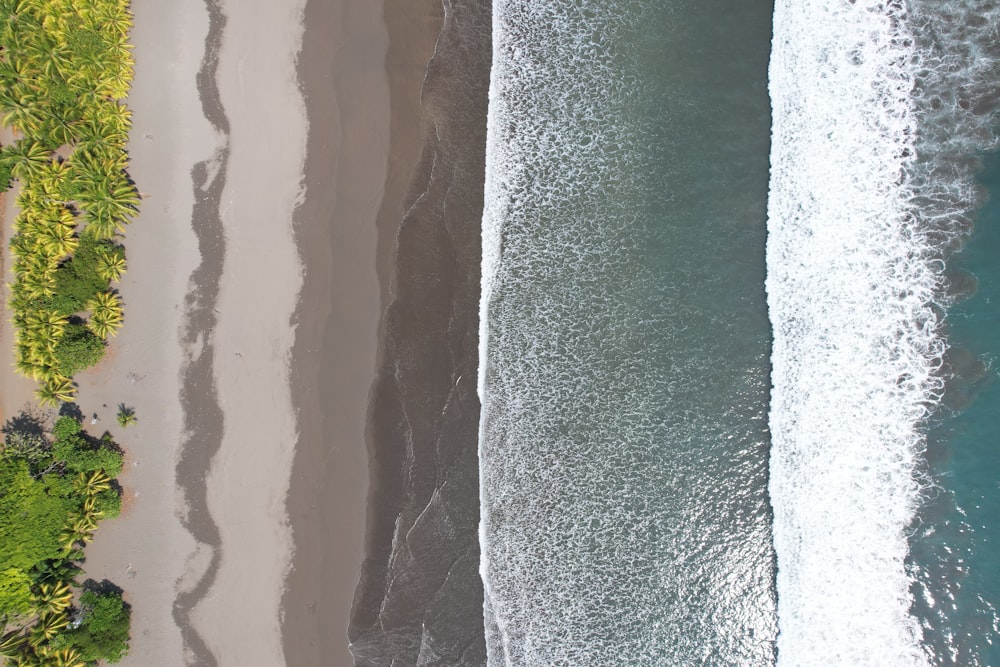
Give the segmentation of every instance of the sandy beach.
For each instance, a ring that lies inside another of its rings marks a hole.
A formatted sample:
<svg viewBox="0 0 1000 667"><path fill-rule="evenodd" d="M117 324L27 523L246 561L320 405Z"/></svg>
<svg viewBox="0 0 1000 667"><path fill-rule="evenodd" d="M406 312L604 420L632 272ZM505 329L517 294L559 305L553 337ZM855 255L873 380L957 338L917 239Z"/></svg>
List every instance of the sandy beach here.
<svg viewBox="0 0 1000 667"><path fill-rule="evenodd" d="M180 371L185 355L178 341L184 319L190 276L200 258L191 223L194 200L190 171L196 162L210 158L219 139L201 111L194 79L202 59L208 22L201 0L181 0L173 4L139 0L133 4L136 77L129 99L134 123L129 146L132 175L144 197L141 212L127 233L128 270L119 288L126 305L126 323L101 365L76 377L80 385L78 404L87 417L97 416L100 422L87 428L111 431L126 450L126 466L121 478L127 505L121 518L103 523L87 553L87 575L97 580L108 579L122 587L133 608L131 653L121 665L184 664L182 636L173 616L178 582L191 577L196 543L180 521L183 504L174 476L184 427ZM114 421L115 407L122 402L134 408L139 422L124 432Z"/></svg>
<svg viewBox="0 0 1000 667"><path fill-rule="evenodd" d="M143 195L142 209L125 237L129 268L120 285L127 322L100 365L78 375L80 407L92 432L110 431L126 450L123 516L103 524L87 553L86 576L121 586L133 610L131 651L121 665L354 665L347 634L352 612L366 618L366 600L386 586L370 575L385 571L386 545L407 490L393 482L411 461L381 440L396 418L381 411L375 370L406 362L395 347L402 319L384 319L385 311L439 302L419 334L417 369L433 398L421 422L448 405L464 405L460 431L475 423L470 358L441 365L443 349L433 344L453 317L472 314L476 280L440 279L453 269L430 260L457 239L461 264L478 261L478 245L468 225L479 213L448 191L462 162L440 149L450 130L440 57L434 58L448 18L439 1L295 0L275 4L264 0L134 0L136 78L128 102L135 120L129 144L131 174ZM0 410L5 418L29 403L35 384L8 372L0 380ZM463 221L455 239L419 231L448 201ZM134 409L139 422L125 430L113 418L121 402ZM3 359L12 359L12 330L6 318L0 330ZM468 340L468 322L440 339L445 346ZM405 287L413 280L431 287L415 302ZM432 165L447 157L446 169L431 193ZM7 238L15 212L10 192L4 201ZM464 527L462 540L474 544L474 526ZM456 372L468 380L453 398ZM474 575L475 553L460 560ZM474 103L485 108L483 80ZM405 501L408 508L427 503L423 496ZM416 601L412 613L419 618L427 601ZM467 178L478 179L475 159Z"/></svg>
<svg viewBox="0 0 1000 667"><path fill-rule="evenodd" d="M367 399L375 367L377 334L381 305L376 260L377 253L376 214L383 198L389 159L389 89L386 74L387 35L379 3L366 0L309 0L305 12L306 29L299 61L299 76L308 105L309 136L305 176L305 198L296 215L295 233L304 265L304 284L295 317L296 341L293 356L293 397L297 410L299 434L287 508L293 528L295 555L282 604L285 657L288 665L353 665L347 642L348 615L363 556L365 505L368 482L364 429Z"/></svg>
<svg viewBox="0 0 1000 667"><path fill-rule="evenodd" d="M100 427L111 430L127 450L126 472L121 479L129 503L122 518L103 524L87 555L87 576L117 582L133 605L133 649L121 665L283 664L279 604L292 550L284 503L296 433L288 380L289 356L294 334L291 320L301 282L301 269L292 233L293 213L300 200L306 129L304 106L297 84L295 62L301 36L301 6L295 3L232 2L225 6L193 0L169 3L134 1L136 80L128 102L135 115L131 138L132 174L144 196L143 207L126 240L130 268L120 288L127 307L127 322L102 365L80 376L79 406L88 416L96 411ZM125 433L114 424L114 408L120 401L134 407L139 421Z"/></svg>

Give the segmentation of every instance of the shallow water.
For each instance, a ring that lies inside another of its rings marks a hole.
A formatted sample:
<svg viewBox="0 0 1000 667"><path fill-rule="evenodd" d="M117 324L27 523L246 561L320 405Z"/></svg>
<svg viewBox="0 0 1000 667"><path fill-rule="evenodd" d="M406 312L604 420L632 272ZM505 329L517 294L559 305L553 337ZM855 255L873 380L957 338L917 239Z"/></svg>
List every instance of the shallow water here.
<svg viewBox="0 0 1000 667"><path fill-rule="evenodd" d="M766 491L769 330L762 287L769 119L765 75L770 33L770 2L496 2L484 231L480 388L483 405L480 441L483 571L490 665L720 664L755 665L773 662L775 630L774 565Z"/></svg>
<svg viewBox="0 0 1000 667"><path fill-rule="evenodd" d="M997 363L1000 358L1000 270L997 260L1000 242L1000 158L989 157L979 181L993 196L976 218L976 228L963 251L952 260L952 269L974 277L972 295L950 308L947 319L955 378L944 397L947 407L935 418L929 437L929 471L935 485L914 527L910 567L914 579L915 613L922 623L935 666L1000 665L1000 621L996 612L1000 601L1000 557L996 545L1000 543L1000 383L997 379Z"/></svg>

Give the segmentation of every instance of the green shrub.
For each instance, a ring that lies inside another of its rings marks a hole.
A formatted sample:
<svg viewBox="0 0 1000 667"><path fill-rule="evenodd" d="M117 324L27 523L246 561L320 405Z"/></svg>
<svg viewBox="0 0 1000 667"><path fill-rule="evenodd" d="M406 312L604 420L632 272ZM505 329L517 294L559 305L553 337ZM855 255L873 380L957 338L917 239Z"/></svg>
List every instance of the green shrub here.
<svg viewBox="0 0 1000 667"><path fill-rule="evenodd" d="M11 165L4 161L0 161L0 191L6 191L10 186L13 178Z"/></svg>
<svg viewBox="0 0 1000 667"><path fill-rule="evenodd" d="M65 439L79 434L83 430L81 422L76 418L69 416L60 416L53 425L52 434L55 440Z"/></svg>
<svg viewBox="0 0 1000 667"><path fill-rule="evenodd" d="M30 586L32 582L30 577L22 570L14 568L8 568L0 572L0 617L16 617L26 614L31 610L32 600Z"/></svg>
<svg viewBox="0 0 1000 667"><path fill-rule="evenodd" d="M82 427L75 418L63 416L57 420L53 429L54 438L52 452L55 459L62 462L67 470L75 473L102 470L111 478L115 478L120 473L123 462L123 456L111 439L94 440L82 435Z"/></svg>
<svg viewBox="0 0 1000 667"><path fill-rule="evenodd" d="M59 536L73 505L72 501L48 494L45 481L34 479L25 460L0 460L0 561L6 569L28 570L38 562L58 556L62 548Z"/></svg>
<svg viewBox="0 0 1000 667"><path fill-rule="evenodd" d="M116 244L97 240L84 233L80 238L79 245L72 257L63 263L55 272L55 297L51 297L49 302L60 314L68 316L83 311L86 303L96 295L109 289L110 283L106 278L102 278L99 271L101 253L113 248Z"/></svg>
<svg viewBox="0 0 1000 667"><path fill-rule="evenodd" d="M54 352L59 371L63 376L71 377L81 370L88 368L98 363L104 355L106 344L104 340L95 335L82 324L76 323L70 323L66 327L63 335L56 344Z"/></svg>
<svg viewBox="0 0 1000 667"><path fill-rule="evenodd" d="M80 651L82 658L88 662L102 660L112 663L118 662L127 653L130 627L130 607L122 600L121 593L117 591L103 592L88 590L80 596L80 625L67 633L60 642L76 648Z"/></svg>
<svg viewBox="0 0 1000 667"><path fill-rule="evenodd" d="M122 503L122 499L119 490L115 488L111 488L100 492L95 496L96 502L96 508L103 513L103 519L117 518L120 515Z"/></svg>

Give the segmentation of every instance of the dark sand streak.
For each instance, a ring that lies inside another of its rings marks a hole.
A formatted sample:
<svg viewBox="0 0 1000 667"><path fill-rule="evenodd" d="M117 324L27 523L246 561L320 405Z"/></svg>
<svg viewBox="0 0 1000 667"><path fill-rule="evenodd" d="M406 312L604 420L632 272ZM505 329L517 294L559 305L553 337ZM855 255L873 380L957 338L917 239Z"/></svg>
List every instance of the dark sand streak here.
<svg viewBox="0 0 1000 667"><path fill-rule="evenodd" d="M211 559L204 574L193 587L179 588L173 607L173 616L181 631L188 665L214 667L219 661L191 623L190 613L212 586L221 562L221 540L218 527L210 515L207 500L207 478L211 462L221 445L223 430L223 414L218 402L214 378L214 355L213 334L216 323L215 310L225 254L225 242L220 212L220 202L226 179L229 125L220 100L216 77L221 40L226 20L217 0L205 0L210 20L202 64L197 77L197 85L205 116L225 138L212 159L196 164L191 171L195 201L192 214L192 227L198 240L201 262L190 277L190 288L185 300L185 323L179 335L187 355L182 371L181 405L184 413L184 431L176 473L177 484L182 491L186 507L179 520L199 543L199 549L211 549Z"/></svg>

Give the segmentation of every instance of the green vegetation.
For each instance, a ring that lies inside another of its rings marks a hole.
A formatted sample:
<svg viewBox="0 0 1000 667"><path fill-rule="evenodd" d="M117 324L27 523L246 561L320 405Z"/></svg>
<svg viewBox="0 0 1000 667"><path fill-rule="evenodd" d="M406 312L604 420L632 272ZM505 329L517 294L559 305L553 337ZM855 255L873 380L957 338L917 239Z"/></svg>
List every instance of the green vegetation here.
<svg viewBox="0 0 1000 667"><path fill-rule="evenodd" d="M59 642L79 651L80 657L83 661L92 662L103 659L110 663L118 662L125 654L128 648L130 621L130 608L122 599L120 591L112 589L106 591L88 590L80 596L79 625L68 632Z"/></svg>
<svg viewBox="0 0 1000 667"><path fill-rule="evenodd" d="M119 404L116 419L119 425L124 428L135 423L137 419L134 408L130 408L123 404Z"/></svg>
<svg viewBox="0 0 1000 667"><path fill-rule="evenodd" d="M100 585L88 582L78 600L74 600L84 547L92 538L99 521L120 512L121 494L114 478L122 468L122 452L107 434L98 439L84 432L78 417L58 417L48 438L42 435L40 422L29 414L7 424L0 460L0 611L0 653L12 665L63 666L87 667L100 661L117 662L128 648L130 608L123 602L120 590L106 582Z"/></svg>
<svg viewBox="0 0 1000 667"><path fill-rule="evenodd" d="M4 124L15 129L21 139L0 149L0 187L7 188L15 179L20 187L17 203L20 210L11 244L15 276L10 307L17 332L15 370L40 382L37 398L46 405L75 399L74 374L101 361L107 339L115 335L122 324L122 303L113 286L125 269L125 254L117 239L138 209L139 195L127 172L128 161L125 146L130 126L130 111L122 104L131 83L133 62L126 36L132 24L127 0L0 0L0 112Z"/></svg>

